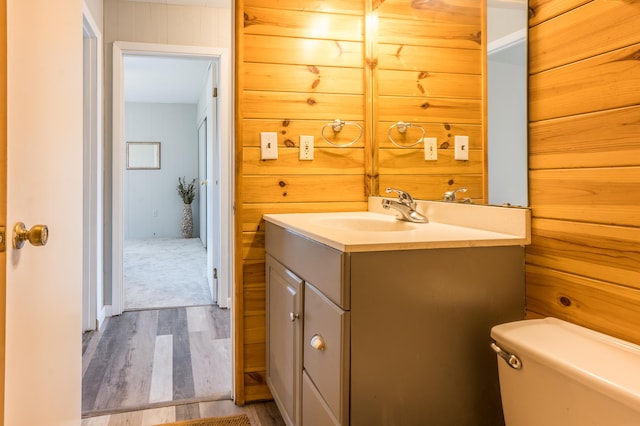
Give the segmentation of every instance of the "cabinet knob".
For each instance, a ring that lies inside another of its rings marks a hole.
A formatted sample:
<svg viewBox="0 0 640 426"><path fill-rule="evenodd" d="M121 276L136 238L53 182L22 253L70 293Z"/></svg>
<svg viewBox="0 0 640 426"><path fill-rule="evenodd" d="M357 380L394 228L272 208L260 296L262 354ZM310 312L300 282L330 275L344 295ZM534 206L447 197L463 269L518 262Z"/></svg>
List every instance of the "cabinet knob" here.
<svg viewBox="0 0 640 426"><path fill-rule="evenodd" d="M299 319L299 314L293 313L295 312L290 312L289 316L290 320L290 321L294 322L298 317Z"/></svg>
<svg viewBox="0 0 640 426"><path fill-rule="evenodd" d="M320 335L316 334L310 339L310 344L314 349L322 351L325 350L326 347L323 339Z"/></svg>

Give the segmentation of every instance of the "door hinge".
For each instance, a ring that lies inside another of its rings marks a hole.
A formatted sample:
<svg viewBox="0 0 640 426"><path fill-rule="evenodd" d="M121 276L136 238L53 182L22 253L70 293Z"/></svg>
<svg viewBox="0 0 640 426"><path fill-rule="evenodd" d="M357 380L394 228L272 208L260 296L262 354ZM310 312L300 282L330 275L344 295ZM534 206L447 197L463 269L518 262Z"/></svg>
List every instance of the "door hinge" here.
<svg viewBox="0 0 640 426"><path fill-rule="evenodd" d="M0 252L5 252L6 250L6 229L4 226L0 226Z"/></svg>
<svg viewBox="0 0 640 426"><path fill-rule="evenodd" d="M218 90L217 88L213 88L213 93L212 95L215 99L218 95Z"/></svg>
<svg viewBox="0 0 640 426"><path fill-rule="evenodd" d="M216 279L218 278L218 273L217 268L214 268L213 271L213 278Z"/></svg>

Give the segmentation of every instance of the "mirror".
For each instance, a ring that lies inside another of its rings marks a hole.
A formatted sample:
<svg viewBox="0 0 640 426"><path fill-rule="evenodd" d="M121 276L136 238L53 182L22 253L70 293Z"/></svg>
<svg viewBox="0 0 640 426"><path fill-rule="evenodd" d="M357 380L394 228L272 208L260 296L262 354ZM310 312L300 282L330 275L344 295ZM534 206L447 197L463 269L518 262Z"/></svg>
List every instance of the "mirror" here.
<svg viewBox="0 0 640 426"><path fill-rule="evenodd" d="M444 192L463 187L469 188L465 196L478 203L527 205L526 126L526 40L527 0L487 0L487 10L483 10L484 2L473 0L373 0L373 19L368 17L367 22L377 26L370 39L372 59L377 65L372 72L374 151L377 156L374 191L380 193L388 186L403 188L419 199L442 199ZM468 136L468 144L461 139L460 146L467 149L468 160L456 159L456 136ZM436 138L437 160L430 155L429 147L434 145L422 142L422 130L427 138ZM485 57L489 45L494 50ZM486 31L483 21L487 17Z"/></svg>

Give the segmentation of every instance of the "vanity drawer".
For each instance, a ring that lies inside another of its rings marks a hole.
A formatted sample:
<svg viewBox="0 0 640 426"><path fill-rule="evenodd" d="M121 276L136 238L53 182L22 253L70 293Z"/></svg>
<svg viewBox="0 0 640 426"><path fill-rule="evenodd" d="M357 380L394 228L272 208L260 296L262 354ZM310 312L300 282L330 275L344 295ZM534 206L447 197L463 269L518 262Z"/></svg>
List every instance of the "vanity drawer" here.
<svg viewBox="0 0 640 426"><path fill-rule="evenodd" d="M334 416L343 424L347 424L349 403L350 329L350 312L341 309L322 294L312 285L306 282L304 300L303 365L304 369L324 400Z"/></svg>
<svg viewBox="0 0 640 426"><path fill-rule="evenodd" d="M348 281L349 273L349 254L342 252L266 221L266 239L265 244L266 252L282 263L289 269L306 281L310 282L331 300L344 309L350 309Z"/></svg>
<svg viewBox="0 0 640 426"><path fill-rule="evenodd" d="M302 386L302 424L305 426L338 426L341 424L335 417L305 371L303 371ZM342 423L346 425L347 423Z"/></svg>

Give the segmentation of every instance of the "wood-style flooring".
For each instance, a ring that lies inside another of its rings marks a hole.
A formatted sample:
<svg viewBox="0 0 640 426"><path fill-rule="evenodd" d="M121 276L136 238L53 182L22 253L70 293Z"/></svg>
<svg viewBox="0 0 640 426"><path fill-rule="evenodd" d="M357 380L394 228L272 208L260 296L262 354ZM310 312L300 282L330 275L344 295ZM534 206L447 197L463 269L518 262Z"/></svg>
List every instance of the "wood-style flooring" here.
<svg viewBox="0 0 640 426"><path fill-rule="evenodd" d="M102 416L86 418L82 420L82 426L146 426L162 424L177 421L201 418L225 416L243 413L247 415L252 426L284 426L285 424L274 402L254 403L243 406L237 406L230 400L217 401L180 405L144 410L127 412Z"/></svg>
<svg viewBox="0 0 640 426"><path fill-rule="evenodd" d="M100 332L86 333L83 343L83 380L82 411L83 417L186 403L230 399L231 391L231 374L230 311L212 305L202 306L132 311L110 318Z"/></svg>

